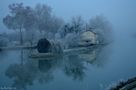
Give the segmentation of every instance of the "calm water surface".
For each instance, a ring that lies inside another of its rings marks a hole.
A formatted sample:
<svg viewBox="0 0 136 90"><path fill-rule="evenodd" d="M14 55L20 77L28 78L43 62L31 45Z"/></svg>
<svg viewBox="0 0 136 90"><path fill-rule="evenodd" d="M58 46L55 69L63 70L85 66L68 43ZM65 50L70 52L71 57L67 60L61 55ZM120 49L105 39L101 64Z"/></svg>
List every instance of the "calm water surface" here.
<svg viewBox="0 0 136 90"><path fill-rule="evenodd" d="M0 87L14 87L18 90L104 90L110 85L122 79L125 79L136 76L136 39L129 37L123 37L118 40L117 40L109 45L102 47L98 47L86 53L82 53L77 55L75 54L65 56L51 60L47 60L35 59L28 58L28 56L30 52L28 51L23 50L11 51L5 51L0 53Z"/></svg>

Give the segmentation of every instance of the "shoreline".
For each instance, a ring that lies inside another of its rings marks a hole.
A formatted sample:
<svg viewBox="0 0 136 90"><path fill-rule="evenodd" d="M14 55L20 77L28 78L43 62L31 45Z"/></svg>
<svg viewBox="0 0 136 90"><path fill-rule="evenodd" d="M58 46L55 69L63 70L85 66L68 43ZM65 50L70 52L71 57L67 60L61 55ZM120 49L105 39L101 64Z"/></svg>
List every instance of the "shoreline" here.
<svg viewBox="0 0 136 90"><path fill-rule="evenodd" d="M136 87L136 77L132 77L134 78L130 78L124 81L119 81L116 86L110 88L109 90L128 90L135 89Z"/></svg>
<svg viewBox="0 0 136 90"><path fill-rule="evenodd" d="M0 51L6 50L10 50L23 49L36 49L36 46L16 46L12 47L0 47Z"/></svg>

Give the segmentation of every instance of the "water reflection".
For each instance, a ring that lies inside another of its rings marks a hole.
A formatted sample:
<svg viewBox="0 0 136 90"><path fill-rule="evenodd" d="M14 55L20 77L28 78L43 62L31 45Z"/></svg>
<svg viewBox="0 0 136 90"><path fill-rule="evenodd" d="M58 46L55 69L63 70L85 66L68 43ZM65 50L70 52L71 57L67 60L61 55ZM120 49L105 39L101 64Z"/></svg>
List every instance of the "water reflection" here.
<svg viewBox="0 0 136 90"><path fill-rule="evenodd" d="M86 74L87 66L86 68L85 63L89 63L91 65L100 63L97 60L97 59L103 47L98 47L90 50L89 50L86 52L78 54L73 54L65 55L65 56L54 59L50 59L40 60L41 59L34 60L30 58L28 58L28 55L29 51L27 51L21 50L20 59L20 64L13 64L9 66L5 73L5 75L13 80L13 82L12 86L13 86L20 90L23 89L27 89L28 86L31 86L35 83L33 82L38 82L42 84L48 83L54 80L55 78L54 79L55 73L53 72L57 69L61 70L65 76L72 78L73 80L77 80L80 81L84 80L85 74ZM102 57L101 60L103 60Z"/></svg>
<svg viewBox="0 0 136 90"><path fill-rule="evenodd" d="M64 60L65 60L63 64L63 70L66 75L71 77L75 80L83 80L83 79L85 75L84 69L85 70L86 69L83 62L81 58L80 59L78 55L70 55L64 58Z"/></svg>

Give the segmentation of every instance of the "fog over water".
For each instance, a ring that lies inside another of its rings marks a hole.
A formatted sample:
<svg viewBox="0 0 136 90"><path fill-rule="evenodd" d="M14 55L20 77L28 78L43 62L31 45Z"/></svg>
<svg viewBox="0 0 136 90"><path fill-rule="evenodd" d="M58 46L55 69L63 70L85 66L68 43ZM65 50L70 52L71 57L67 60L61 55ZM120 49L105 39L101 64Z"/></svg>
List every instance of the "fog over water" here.
<svg viewBox="0 0 136 90"><path fill-rule="evenodd" d="M14 3L19 3L21 2L25 4L23 5L28 5L33 7L38 3L42 4L46 4L52 7L53 13L54 14L59 17L64 19L66 21L70 21L73 16L80 16L87 21L91 18L96 16L97 15L102 15L107 18L107 20L111 23L113 30L112 34L114 38L114 42L100 50L98 49L94 50L96 56L100 54L99 58L96 58L96 59L93 63L89 64L83 64L86 62L84 62L77 57L64 57L67 59L61 61L47 62L48 63L52 65L50 66L49 64L49 73L50 71L53 76L54 80L48 80L53 82L51 83L46 86L39 84L37 78L41 75L42 77L42 73L39 74L40 69L36 67L38 61L34 61L28 60L28 63L24 64L25 65L31 70L31 65L34 65L35 71L31 74L38 73L34 77L35 85L33 86L28 87L28 90L35 90L39 89L44 90L45 87L49 90L61 90L59 89L66 90L105 90L109 85L118 81L121 79L128 79L128 78L136 76L136 71L135 73L136 67L136 37L133 36L136 35L136 0L21 0L0 0L0 33L3 32L10 32L13 30L9 30L3 25L2 20L9 12L8 5ZM0 70L1 74L0 81L0 85L10 85L13 83L12 79L7 78L7 76L5 76L5 72L7 72L9 68L9 66L13 64L20 63L20 51L8 51L0 54L0 64L2 68ZM77 60L81 70L82 69L83 69L82 65L86 67L85 72L86 75L84 80L82 81L75 81L71 79L69 78L71 78L73 74L68 76L68 77L65 75L67 72L64 73L64 68L69 69L68 66L73 64L73 68L74 66L76 61L73 60ZM30 63L34 63L29 66ZM12 61L13 62L9 62L7 61ZM46 64L46 62L42 63ZM59 84L63 84L62 86ZM8 73L12 73L12 70L11 72Z"/></svg>

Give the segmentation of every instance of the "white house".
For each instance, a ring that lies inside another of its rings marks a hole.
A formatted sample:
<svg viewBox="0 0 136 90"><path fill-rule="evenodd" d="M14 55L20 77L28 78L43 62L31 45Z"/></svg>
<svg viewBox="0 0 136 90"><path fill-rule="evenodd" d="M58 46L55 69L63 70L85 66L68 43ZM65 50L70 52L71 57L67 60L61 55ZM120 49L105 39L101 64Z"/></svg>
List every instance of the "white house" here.
<svg viewBox="0 0 136 90"><path fill-rule="evenodd" d="M90 31L86 31L82 33L79 35L79 43L77 43L81 46L87 46L91 45L98 44L97 35L94 33Z"/></svg>

